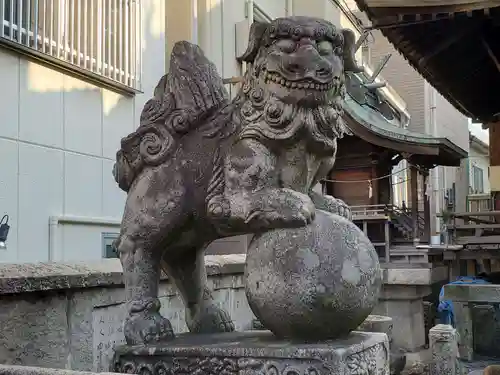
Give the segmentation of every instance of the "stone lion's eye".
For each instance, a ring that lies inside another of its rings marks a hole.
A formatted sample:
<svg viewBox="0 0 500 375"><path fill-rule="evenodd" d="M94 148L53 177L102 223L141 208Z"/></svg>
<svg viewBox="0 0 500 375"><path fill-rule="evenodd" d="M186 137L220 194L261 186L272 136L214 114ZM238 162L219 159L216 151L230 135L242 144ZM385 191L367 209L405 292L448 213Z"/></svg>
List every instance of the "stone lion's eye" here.
<svg viewBox="0 0 500 375"><path fill-rule="evenodd" d="M287 53L290 53L295 51L297 45L295 41L288 39L282 39L277 42L277 46L283 51Z"/></svg>
<svg viewBox="0 0 500 375"><path fill-rule="evenodd" d="M325 55L330 54L332 53L334 49L332 43L331 43L328 41L320 41L317 46L320 53L321 54Z"/></svg>

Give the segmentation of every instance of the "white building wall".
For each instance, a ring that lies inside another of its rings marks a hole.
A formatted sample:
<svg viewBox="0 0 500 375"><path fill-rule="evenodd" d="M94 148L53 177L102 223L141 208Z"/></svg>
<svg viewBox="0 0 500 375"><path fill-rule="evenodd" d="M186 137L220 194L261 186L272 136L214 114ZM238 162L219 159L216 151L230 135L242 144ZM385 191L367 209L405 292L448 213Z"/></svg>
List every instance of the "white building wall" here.
<svg viewBox="0 0 500 375"><path fill-rule="evenodd" d="M491 190L490 187L489 177L488 173L490 164L489 161L489 157L488 153L484 150L478 147L471 144L469 155L469 185L471 186L473 182L473 166L480 168L483 172L483 185L485 194L489 194Z"/></svg>
<svg viewBox="0 0 500 375"><path fill-rule="evenodd" d="M238 47L246 48L248 37L248 25L247 12L248 2L245 0L198 0L197 19L197 42L204 51L208 58L213 61L222 77L240 76L242 72L242 68L236 60ZM254 0L255 5L271 18L285 17L287 14L287 0ZM243 24L247 26L245 31L245 27L236 27Z"/></svg>
<svg viewBox="0 0 500 375"><path fill-rule="evenodd" d="M102 232L119 232L116 223L121 219L125 195L116 185L111 172L120 138L135 130L143 104L151 97L154 88L165 69L165 23L164 0L144 0L142 9L143 23L143 93L130 98L90 84L6 51L0 49L0 80L2 84L0 139L0 215L9 214L11 227L7 243L7 250L0 250L0 262L76 261L102 258ZM54 232L57 238L49 239L49 220L50 216L75 216L109 221L112 225L87 225L59 224ZM57 244L57 248L50 249L49 243Z"/></svg>

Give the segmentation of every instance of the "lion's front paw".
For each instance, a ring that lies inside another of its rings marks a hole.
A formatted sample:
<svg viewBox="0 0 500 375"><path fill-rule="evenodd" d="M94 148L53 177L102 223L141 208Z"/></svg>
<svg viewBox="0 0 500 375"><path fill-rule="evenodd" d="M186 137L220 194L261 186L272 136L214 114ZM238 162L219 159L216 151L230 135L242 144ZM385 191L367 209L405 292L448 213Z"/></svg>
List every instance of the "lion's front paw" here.
<svg viewBox="0 0 500 375"><path fill-rule="evenodd" d="M245 221L250 227L261 230L268 230L274 228L301 227L309 224L315 219L315 207L309 196L290 189L284 188L269 190L259 196L255 196L253 201L251 201L246 212Z"/></svg>
<svg viewBox="0 0 500 375"><path fill-rule="evenodd" d="M337 214L348 219L348 220L352 220L352 213L350 208L343 200L335 198L331 196L326 195L324 197L326 201L327 205L327 211L331 212L332 213Z"/></svg>
<svg viewBox="0 0 500 375"><path fill-rule="evenodd" d="M128 345L137 345L157 342L166 341L174 338L174 333L170 321L162 316L159 312L159 302L157 299L140 311L131 311L130 315L126 318L124 326L124 333L126 341Z"/></svg>
<svg viewBox="0 0 500 375"><path fill-rule="evenodd" d="M268 230L276 228L297 227L305 226L309 224L314 220L315 214L315 206L309 196L293 190L284 188L278 188L276 189L267 189L254 193L250 193L246 191L237 191L227 196L218 196L211 199L208 203L207 208L208 216L218 229L229 233L233 228L237 230L248 231L257 231Z"/></svg>

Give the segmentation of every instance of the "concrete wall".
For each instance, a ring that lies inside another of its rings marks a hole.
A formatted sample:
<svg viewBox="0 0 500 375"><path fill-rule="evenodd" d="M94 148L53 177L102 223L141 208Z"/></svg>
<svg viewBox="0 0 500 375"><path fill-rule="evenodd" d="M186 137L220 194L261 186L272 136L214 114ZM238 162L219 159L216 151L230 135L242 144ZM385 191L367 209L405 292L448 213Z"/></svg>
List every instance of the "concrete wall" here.
<svg viewBox="0 0 500 375"><path fill-rule="evenodd" d="M143 93L130 98L90 84L1 49L0 54L0 79L2 83L0 106L2 121L0 128L0 217L5 213L9 215L11 228L6 251L0 251L0 262L55 261L98 259L102 257L101 232L118 232L115 222L121 219L125 195L118 189L111 175L113 162L121 137L133 131L138 124L139 115L146 100L150 98L153 90L165 69L165 19L164 0L144 0L142 9L143 21ZM61 248L53 254L49 248L49 216L82 216L103 223L96 225L61 224L56 231Z"/></svg>
<svg viewBox="0 0 500 375"><path fill-rule="evenodd" d="M7 364L61 368L76 370L108 371L114 345L124 344L122 327L125 311L124 306L125 298L119 261L114 259L92 264L27 264L18 266L0 267L0 363ZM230 312L237 330L249 330L253 317L246 300L242 279L243 273L242 255L207 259L207 268L209 275L209 285L214 291L214 296L226 310ZM162 303L162 314L170 320L176 333L186 332L183 303L166 277L161 282L159 295Z"/></svg>

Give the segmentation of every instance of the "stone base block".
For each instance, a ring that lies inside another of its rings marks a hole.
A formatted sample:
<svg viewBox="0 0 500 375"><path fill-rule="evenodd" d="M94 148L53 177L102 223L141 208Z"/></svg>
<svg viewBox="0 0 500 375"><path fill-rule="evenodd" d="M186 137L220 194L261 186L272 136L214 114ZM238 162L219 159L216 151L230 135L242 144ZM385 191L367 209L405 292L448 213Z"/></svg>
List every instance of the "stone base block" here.
<svg viewBox="0 0 500 375"><path fill-rule="evenodd" d="M344 339L313 343L303 343L280 340L268 331L249 331L207 335L184 334L169 342L153 345L129 347L127 346L117 347L111 371L144 375L273 375L389 375L389 347L387 335L383 333L361 332L353 332Z"/></svg>

